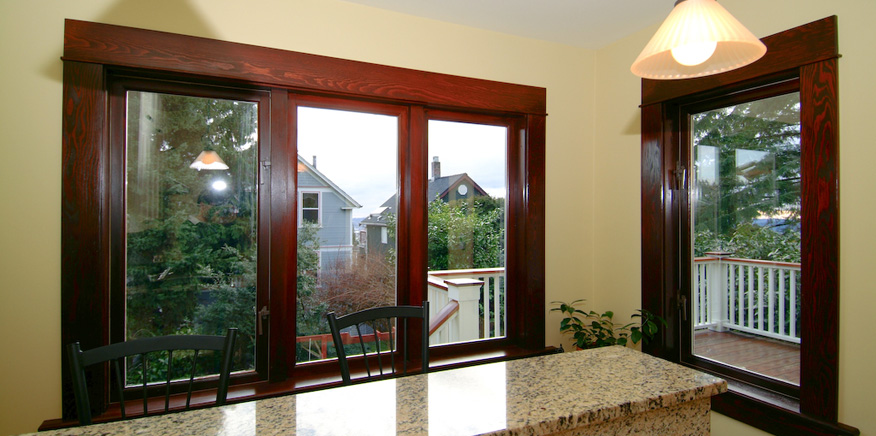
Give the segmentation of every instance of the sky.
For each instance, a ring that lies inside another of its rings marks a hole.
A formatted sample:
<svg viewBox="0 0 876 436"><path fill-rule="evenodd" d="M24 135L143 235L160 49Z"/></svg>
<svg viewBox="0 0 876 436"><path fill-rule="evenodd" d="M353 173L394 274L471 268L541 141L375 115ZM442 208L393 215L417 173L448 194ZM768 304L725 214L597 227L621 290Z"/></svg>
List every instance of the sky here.
<svg viewBox="0 0 876 436"><path fill-rule="evenodd" d="M298 114L298 151L303 159L311 163L315 155L317 169L364 207L353 210L353 218L364 217L375 211L396 192L398 136L398 118L393 116L305 107L300 107ZM431 162L434 155L439 157L442 176L466 173L493 197L505 197L505 160L506 128L502 127L431 120L429 124L429 165L431 178Z"/></svg>

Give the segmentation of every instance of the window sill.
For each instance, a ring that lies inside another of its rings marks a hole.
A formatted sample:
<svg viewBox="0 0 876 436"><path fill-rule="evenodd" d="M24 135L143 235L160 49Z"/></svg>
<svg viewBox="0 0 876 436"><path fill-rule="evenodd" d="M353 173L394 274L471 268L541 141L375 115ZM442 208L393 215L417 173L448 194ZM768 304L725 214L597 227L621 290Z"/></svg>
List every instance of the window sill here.
<svg viewBox="0 0 876 436"><path fill-rule="evenodd" d="M799 404L794 401L748 385L730 382L728 392L711 398L711 404L712 410L726 416L772 434L793 436L802 435L831 435L858 436L861 432L856 428L840 423L832 423L799 413Z"/></svg>
<svg viewBox="0 0 876 436"><path fill-rule="evenodd" d="M230 386L225 404L231 404L285 395L301 393L340 386L342 381L335 365L314 365L312 370L302 371L301 375L292 379L274 383L263 381ZM478 342L476 346L469 344L447 347L435 347L430 350L430 372L494 362L505 361L554 353L558 350L554 347L533 350L498 343ZM207 389L193 393L190 408L209 407L215 399L215 389ZM43 422L37 431L44 431L77 426L79 422L74 420L52 419ZM94 424L121 419L121 415L118 405L114 404L102 415L93 417ZM185 394L171 396L171 412L183 411L185 402ZM125 404L131 409L130 414L135 416L142 411L141 400L133 400ZM149 400L149 410L164 410L164 397Z"/></svg>

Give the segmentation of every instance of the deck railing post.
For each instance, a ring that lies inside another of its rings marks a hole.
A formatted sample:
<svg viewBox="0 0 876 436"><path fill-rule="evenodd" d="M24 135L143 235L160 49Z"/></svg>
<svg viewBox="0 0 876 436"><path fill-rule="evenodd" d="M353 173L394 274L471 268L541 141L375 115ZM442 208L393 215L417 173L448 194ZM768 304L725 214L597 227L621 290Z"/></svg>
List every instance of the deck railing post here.
<svg viewBox="0 0 876 436"><path fill-rule="evenodd" d="M445 280L448 290L448 295L449 299L458 301L459 305L459 310L456 319L459 327L458 332L459 332L458 341L465 341L480 339L479 323L480 319L479 312L480 289L485 281L466 278L460 279L449 279Z"/></svg>
<svg viewBox="0 0 876 436"><path fill-rule="evenodd" d="M708 264L707 277L708 282L707 289L707 295L709 315L709 321L714 331L722 332L726 330L725 323L729 322L727 311L728 281L728 274L729 264L722 260L732 255L732 253L726 252L708 252L707 255L716 259L716 261Z"/></svg>

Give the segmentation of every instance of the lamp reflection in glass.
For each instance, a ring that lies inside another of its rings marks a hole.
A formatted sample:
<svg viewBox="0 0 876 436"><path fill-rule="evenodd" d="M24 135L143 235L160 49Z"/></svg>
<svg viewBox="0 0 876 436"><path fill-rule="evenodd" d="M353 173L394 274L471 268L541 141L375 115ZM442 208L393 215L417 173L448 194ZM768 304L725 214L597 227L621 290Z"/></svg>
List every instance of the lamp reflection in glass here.
<svg viewBox="0 0 876 436"><path fill-rule="evenodd" d="M199 170L225 170L229 168L228 166L215 151L209 150L203 150L189 167L191 168Z"/></svg>
<svg viewBox="0 0 876 436"><path fill-rule="evenodd" d="M635 75L645 78L658 80L692 78L716 74L742 67L758 60L766 53L766 46L715 0L678 0L672 11L632 65L631 70Z"/></svg>

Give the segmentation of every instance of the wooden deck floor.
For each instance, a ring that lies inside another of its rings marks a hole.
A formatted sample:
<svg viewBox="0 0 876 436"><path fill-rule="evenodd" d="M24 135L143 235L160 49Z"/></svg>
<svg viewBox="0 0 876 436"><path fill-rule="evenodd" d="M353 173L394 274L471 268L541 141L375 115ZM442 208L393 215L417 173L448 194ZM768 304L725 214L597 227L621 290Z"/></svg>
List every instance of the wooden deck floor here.
<svg viewBox="0 0 876 436"><path fill-rule="evenodd" d="M731 332L722 333L706 330L699 330L695 333L694 344L694 354L730 365L799 385L800 377L800 345Z"/></svg>

